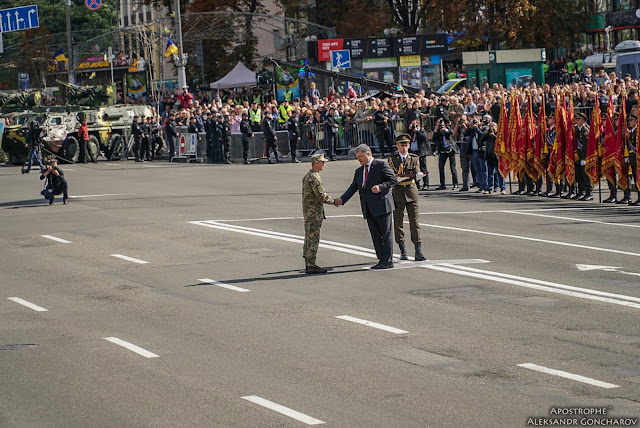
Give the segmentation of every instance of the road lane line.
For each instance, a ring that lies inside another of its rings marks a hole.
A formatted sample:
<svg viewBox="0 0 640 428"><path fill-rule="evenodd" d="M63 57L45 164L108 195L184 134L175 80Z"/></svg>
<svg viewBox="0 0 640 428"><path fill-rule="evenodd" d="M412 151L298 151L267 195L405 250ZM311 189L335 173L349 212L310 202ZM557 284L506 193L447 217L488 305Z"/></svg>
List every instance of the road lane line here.
<svg viewBox="0 0 640 428"><path fill-rule="evenodd" d="M565 242L548 240L537 238L506 234L491 232L481 231L470 229L447 226L419 223L420 226L450 230L474 233L493 236L509 238L530 241L556 245L569 247L586 249L604 252L640 257L640 253L637 253L598 247L569 243Z"/></svg>
<svg viewBox="0 0 640 428"><path fill-rule="evenodd" d="M160 356L135 345L115 337L108 337L103 339L123 347L142 356L146 358L157 358Z"/></svg>
<svg viewBox="0 0 640 428"><path fill-rule="evenodd" d="M427 266L449 266L461 264L483 264L490 263L490 261L482 259L462 259L440 260L430 260L419 262L415 262L413 257L409 256L410 260L408 261L400 261L394 262L394 266L391 270L407 269L416 268ZM364 270L371 270L371 266L366 266L361 268Z"/></svg>
<svg viewBox="0 0 640 428"><path fill-rule="evenodd" d="M542 366L530 363L523 364L518 364L517 366L540 372L553 375L596 386L607 389L616 388L621 387L618 385L612 384L587 377L563 371L549 368Z"/></svg>
<svg viewBox="0 0 640 428"><path fill-rule="evenodd" d="M480 279L509 284L544 291L575 297L603 302L640 309L640 304L631 302L593 295L544 286L522 281L509 279L494 275L490 272L484 274L466 271L453 266L449 267L441 266L424 266L425 269L430 269L448 273Z"/></svg>
<svg viewBox="0 0 640 428"><path fill-rule="evenodd" d="M456 266L457 269L473 272L498 276L509 279L513 279L528 282L535 284L545 285L557 288L590 294L618 299L640 302L640 298L624 295L606 292L584 288L565 285L557 283L512 275L503 273L487 271L465 266Z"/></svg>
<svg viewBox="0 0 640 428"><path fill-rule="evenodd" d="M253 395L251 396L245 396L241 398L249 401L299 421L304 423L308 425L315 425L324 424L325 422L312 417L289 408L265 399L258 396Z"/></svg>
<svg viewBox="0 0 640 428"><path fill-rule="evenodd" d="M521 215L533 216L547 218L566 220L574 221L579 222L592 223L604 225L616 226L625 227L640 228L640 225L629 224L621 223L615 223L586 219L574 218L562 216L555 216L528 212L510 211L503 211L506 213Z"/></svg>
<svg viewBox="0 0 640 428"><path fill-rule="evenodd" d="M111 254L112 257L120 258L121 259L132 262L140 264L148 264L149 262L134 258L119 254Z"/></svg>
<svg viewBox="0 0 640 428"><path fill-rule="evenodd" d="M204 278L202 279L198 279L198 281L206 283L220 287L232 290L239 292L249 292L250 290L223 283L208 278Z"/></svg>
<svg viewBox="0 0 640 428"><path fill-rule="evenodd" d="M404 334L409 332L407 331L374 322L353 317L345 315L341 316L336 316L336 318L356 323L371 327L390 332L396 334Z"/></svg>
<svg viewBox="0 0 640 428"><path fill-rule="evenodd" d="M127 195L131 193L117 193L115 194L103 194L83 195L73 195L68 197L72 199L81 198L99 197L108 196L112 196Z"/></svg>
<svg viewBox="0 0 640 428"><path fill-rule="evenodd" d="M634 297L575 287L571 286L495 272L480 270L470 267L451 264L426 264L418 267L435 270L442 272L507 284L574 297L608 303L640 309L640 303L634 303L640 299ZM233 225L228 225L214 221L193 221L188 223L223 230L280 240L299 244L304 242L304 238L299 236ZM327 249L358 255L369 258L377 258L372 250L348 244L349 248L325 243L334 241L321 241L320 246ZM409 264L401 264L399 268L409 268Z"/></svg>
<svg viewBox="0 0 640 428"><path fill-rule="evenodd" d="M27 307L33 310L40 312L48 311L48 310L44 308L17 297L9 297L8 300L10 300Z"/></svg>
<svg viewBox="0 0 640 428"><path fill-rule="evenodd" d="M64 239L49 235L41 235L41 237L55 241L62 243L68 244L72 242Z"/></svg>

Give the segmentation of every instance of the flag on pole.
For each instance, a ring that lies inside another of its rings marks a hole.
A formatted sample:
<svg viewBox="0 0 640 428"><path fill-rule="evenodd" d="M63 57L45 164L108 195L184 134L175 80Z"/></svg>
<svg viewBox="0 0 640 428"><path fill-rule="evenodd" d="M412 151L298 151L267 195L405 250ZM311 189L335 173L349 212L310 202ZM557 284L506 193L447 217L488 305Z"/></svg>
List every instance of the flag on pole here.
<svg viewBox="0 0 640 428"><path fill-rule="evenodd" d="M509 163L506 151L506 146L509 136L509 121L508 114L504 99L503 99L501 103L500 118L499 116L497 138L495 146L496 147L495 152L498 158L498 169L500 174L505 178L509 175L509 169L508 167Z"/></svg>
<svg viewBox="0 0 640 428"><path fill-rule="evenodd" d="M616 147L616 136L613 125L613 101L611 95L610 97L607 112L604 130L603 151L601 163L601 169L603 174L609 182L615 185L616 183L615 167Z"/></svg>
<svg viewBox="0 0 640 428"><path fill-rule="evenodd" d="M623 95L619 110L617 133L615 146L614 159L615 159L614 163L616 172L618 176L618 184L621 189L626 190L628 186L628 166L624 161L623 157L628 157L627 147L628 135L626 112L625 108L626 102L626 97Z"/></svg>
<svg viewBox="0 0 640 428"><path fill-rule="evenodd" d="M68 61L67 58L64 53L64 49L60 48L53 56L53 57L55 60L60 62L61 61L66 62Z"/></svg>
<svg viewBox="0 0 640 428"><path fill-rule="evenodd" d="M510 112L509 125L509 137L507 145L507 151L510 163L509 168L512 171L517 174L519 171L518 167L519 165L519 146L521 141L522 123L522 118L518 96L514 93L512 96L512 100Z"/></svg>
<svg viewBox="0 0 640 428"><path fill-rule="evenodd" d="M546 146L547 124L545 104L545 101L543 97L540 107L538 118L538 124L536 136L534 141L533 156L533 165L535 173L534 179L537 179L545 174L545 167L543 161L544 149Z"/></svg>
<svg viewBox="0 0 640 428"><path fill-rule="evenodd" d="M534 146L536 138L536 129L535 120L532 107L532 102L533 102L531 93L528 93L527 108L525 115L524 127L522 132L523 140L521 145L519 148L519 161L520 169L524 171L527 175L533 179L537 179L536 172L534 166Z"/></svg>
<svg viewBox="0 0 640 428"><path fill-rule="evenodd" d="M602 133L602 121L599 101L597 97L596 97L591 119L588 142L587 145L587 153L585 171L594 185L599 182L602 175L600 164L601 158L599 155L599 144Z"/></svg>
<svg viewBox="0 0 640 428"><path fill-rule="evenodd" d="M559 182L563 176L564 172L564 139L565 123L564 104L561 99L560 94L556 98L555 127L556 132L555 135L554 142L550 156L549 165L549 173L553 178L555 182Z"/></svg>
<svg viewBox="0 0 640 428"><path fill-rule="evenodd" d="M565 140L565 149L564 153L565 159L565 177L569 185L573 185L575 181L575 162L579 159L576 148L575 137L575 128L573 124L574 111L573 110L573 100L571 95L569 95L568 103L565 96L563 96L563 104L565 104Z"/></svg>
<svg viewBox="0 0 640 428"><path fill-rule="evenodd" d="M167 42L166 48L164 56L167 57L178 53L178 49L174 43L173 42L171 38L169 38Z"/></svg>

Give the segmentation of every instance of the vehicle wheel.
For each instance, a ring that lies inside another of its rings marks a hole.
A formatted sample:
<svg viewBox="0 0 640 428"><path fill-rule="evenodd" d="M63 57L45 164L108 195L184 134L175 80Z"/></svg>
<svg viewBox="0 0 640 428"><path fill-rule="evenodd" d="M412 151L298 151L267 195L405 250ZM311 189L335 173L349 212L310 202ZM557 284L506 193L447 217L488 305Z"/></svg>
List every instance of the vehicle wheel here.
<svg viewBox="0 0 640 428"><path fill-rule="evenodd" d="M122 138L121 134L114 134L110 137L109 142L107 149L105 153L106 160L110 160L113 153L116 148L117 145Z"/></svg>
<svg viewBox="0 0 640 428"><path fill-rule="evenodd" d="M93 158L97 160L100 153L99 141L98 138L91 134L87 143L87 149L88 153L90 153Z"/></svg>
<svg viewBox="0 0 640 428"><path fill-rule="evenodd" d="M62 157L61 161L67 163L74 163L78 161L79 155L79 144L76 138L72 136L67 136L67 138L63 144L63 150Z"/></svg>

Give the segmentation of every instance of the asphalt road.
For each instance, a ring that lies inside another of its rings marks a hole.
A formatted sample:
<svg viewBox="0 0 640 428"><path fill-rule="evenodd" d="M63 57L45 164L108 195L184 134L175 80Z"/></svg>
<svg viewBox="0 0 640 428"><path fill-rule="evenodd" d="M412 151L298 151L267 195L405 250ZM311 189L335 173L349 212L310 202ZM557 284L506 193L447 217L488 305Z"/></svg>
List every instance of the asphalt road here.
<svg viewBox="0 0 640 428"><path fill-rule="evenodd" d="M250 165L179 165L119 162L61 166L69 182L71 203L48 206L39 194L42 184L35 173L22 176L17 167L0 167L0 427L294 427L320 423L336 427L510 427L539 426L540 418L575 418L578 426L594 415L557 415L575 408L611 419L640 417L640 211L636 207L525 197L439 191L422 192L420 203L423 245L429 262L397 263L394 270L372 271L366 268L374 263L371 241L356 198L341 208L327 207L318 263L331 269L329 275L304 275L300 183L310 164ZM329 162L323 173L326 190L337 197L349 186L357 162ZM432 176L438 172L431 158Z"/></svg>

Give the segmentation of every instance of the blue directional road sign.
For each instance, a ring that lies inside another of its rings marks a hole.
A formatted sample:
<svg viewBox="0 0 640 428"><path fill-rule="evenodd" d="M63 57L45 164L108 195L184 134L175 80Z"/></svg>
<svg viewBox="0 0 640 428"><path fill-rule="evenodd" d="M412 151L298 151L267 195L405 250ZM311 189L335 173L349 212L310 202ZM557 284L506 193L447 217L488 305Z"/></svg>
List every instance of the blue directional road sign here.
<svg viewBox="0 0 640 428"><path fill-rule="evenodd" d="M102 4L102 0L85 0L85 4L88 9L92 10L96 10L100 8Z"/></svg>
<svg viewBox="0 0 640 428"><path fill-rule="evenodd" d="M39 27L38 10L36 5L27 6L0 10L0 32L5 33Z"/></svg>
<svg viewBox="0 0 640 428"><path fill-rule="evenodd" d="M351 64L350 51L348 50L338 50L334 51L331 51L331 60L333 68L350 68Z"/></svg>

